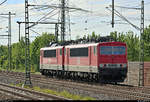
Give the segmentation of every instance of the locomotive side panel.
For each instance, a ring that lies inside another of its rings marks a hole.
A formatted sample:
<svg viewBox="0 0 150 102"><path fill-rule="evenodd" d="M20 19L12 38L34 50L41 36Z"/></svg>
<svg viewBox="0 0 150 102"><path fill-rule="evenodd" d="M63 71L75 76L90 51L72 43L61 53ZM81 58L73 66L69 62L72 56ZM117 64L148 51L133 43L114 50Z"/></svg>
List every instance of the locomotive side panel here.
<svg viewBox="0 0 150 102"><path fill-rule="evenodd" d="M89 58L90 56L90 62L89 66L90 70L91 70L95 73L98 73L98 62L97 49L98 45L95 45L90 47L91 49L90 50L91 52Z"/></svg>
<svg viewBox="0 0 150 102"><path fill-rule="evenodd" d="M69 66L68 68L69 60L69 48L64 48L64 65L65 71L69 71Z"/></svg>
<svg viewBox="0 0 150 102"><path fill-rule="evenodd" d="M53 70L62 70L62 66L63 60L62 62L63 58L62 57L64 56L60 55L60 49L64 50L63 49L63 47L59 47L57 48L43 48L41 51L43 50L43 56L41 57L42 61L41 59L42 62L40 62L40 67L41 65L40 69L42 70L44 69Z"/></svg>
<svg viewBox="0 0 150 102"><path fill-rule="evenodd" d="M98 68L98 59L97 50L97 46L91 46L91 59L90 57L91 62L90 66L94 66Z"/></svg>
<svg viewBox="0 0 150 102"><path fill-rule="evenodd" d="M43 50L41 50L40 53L40 69L43 69Z"/></svg>
<svg viewBox="0 0 150 102"><path fill-rule="evenodd" d="M86 48L70 48L69 47L68 52L67 56L68 54L68 59L69 61L67 65L68 69L67 71L83 72L87 72L89 69L88 70L89 66L89 59L88 55L89 55L88 47L84 47Z"/></svg>
<svg viewBox="0 0 150 102"><path fill-rule="evenodd" d="M67 71L83 72L87 72L98 73L97 61L97 57L93 50L94 50L92 46L92 45L83 46L79 45L75 46L77 47L66 47L67 51L67 54L65 56L65 69L67 69ZM94 44L95 46L98 44Z"/></svg>
<svg viewBox="0 0 150 102"><path fill-rule="evenodd" d="M57 69L57 54L56 56L57 50L55 49L51 50L44 50L44 51L43 55L44 53L43 60L43 65L42 63L43 69Z"/></svg>

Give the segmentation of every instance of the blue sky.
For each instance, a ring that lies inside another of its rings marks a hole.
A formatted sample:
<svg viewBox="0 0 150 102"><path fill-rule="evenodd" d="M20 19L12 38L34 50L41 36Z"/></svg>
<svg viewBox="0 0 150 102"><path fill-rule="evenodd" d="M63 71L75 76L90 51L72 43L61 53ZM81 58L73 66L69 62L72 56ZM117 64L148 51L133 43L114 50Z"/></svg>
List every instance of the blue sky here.
<svg viewBox="0 0 150 102"><path fill-rule="evenodd" d="M111 14L107 9L106 11L105 7L110 5L112 0L69 0L69 4L74 7L81 8L88 10L92 10L93 13L87 13L79 11L74 12L70 12L71 22L76 24L71 24L71 38L74 39L78 36L82 37L86 34L91 34L94 30L97 34L101 34L101 36L105 36L110 34L110 32L114 31L123 32L127 32L130 30L134 31L135 34L139 35L139 31L138 31L130 25L118 24L115 25L115 28L112 28L110 24L111 20ZM16 16L12 17L12 42L14 43L18 41L18 25L15 21L24 21L24 0L8 0L6 3L0 6L0 13L6 13L10 11L16 13ZM117 10L129 20L136 25L140 27L140 11L116 8ZM140 7L141 0L115 0L115 5L122 6L133 7L133 5L139 7ZM34 9L35 10L30 10L30 21L36 21L48 13L51 9L40 11L38 11ZM39 33L46 32L54 33L54 29L53 31L54 26L50 25L38 25L33 28L33 29ZM150 11L149 13L150 6L150 2L149 0L145 0L145 19L149 19L145 21L145 26L148 26L150 23ZM58 0L29 0L30 4L34 3L43 4L50 4L48 5L54 4L58 4ZM8 19L0 17L0 23L1 21L0 27L4 29L0 30L0 34L6 34L7 28L6 30L6 26L8 26ZM116 16L115 15L115 20L125 23L123 20ZM21 25L21 31L23 37L24 35L24 25ZM1 39L0 44L7 44L7 40L2 40ZM35 32L30 31L30 35L32 36L37 35ZM48 16L46 21L53 21ZM52 17L53 19L57 19L59 15L55 15L57 16ZM53 14L58 13L56 9L53 13ZM69 34L68 31L70 29L67 29L67 34ZM32 41L35 38L31 38ZM4 1L2 0L0 0L0 1ZM87 23L84 22L87 21Z"/></svg>
<svg viewBox="0 0 150 102"><path fill-rule="evenodd" d="M24 0L7 0L7 4L17 4L24 3ZM1 0L1 1L2 1L3 0Z"/></svg>

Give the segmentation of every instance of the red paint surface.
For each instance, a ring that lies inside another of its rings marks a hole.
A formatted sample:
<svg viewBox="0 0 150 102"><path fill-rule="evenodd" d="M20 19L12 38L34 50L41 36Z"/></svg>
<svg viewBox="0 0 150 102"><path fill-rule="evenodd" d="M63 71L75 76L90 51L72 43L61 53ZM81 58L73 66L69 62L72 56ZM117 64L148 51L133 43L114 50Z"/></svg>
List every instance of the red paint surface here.
<svg viewBox="0 0 150 102"><path fill-rule="evenodd" d="M112 42L108 43L100 43L99 48L98 46L98 50L99 54L98 52L99 56L99 64L103 64L106 63L104 64L111 63L109 64L122 63L127 63L127 48L126 50L126 54L124 55L100 55L100 49L99 51L101 45L102 46L125 46L126 48L126 44L125 43L117 42Z"/></svg>
<svg viewBox="0 0 150 102"><path fill-rule="evenodd" d="M60 49L62 48L57 48L56 51L56 57L48 58L44 58L43 56L44 52L43 54L44 51L41 50L40 59L40 64L46 64L59 65L63 65L64 63L64 57L63 59L64 55L64 46L62 49L62 55L60 55Z"/></svg>

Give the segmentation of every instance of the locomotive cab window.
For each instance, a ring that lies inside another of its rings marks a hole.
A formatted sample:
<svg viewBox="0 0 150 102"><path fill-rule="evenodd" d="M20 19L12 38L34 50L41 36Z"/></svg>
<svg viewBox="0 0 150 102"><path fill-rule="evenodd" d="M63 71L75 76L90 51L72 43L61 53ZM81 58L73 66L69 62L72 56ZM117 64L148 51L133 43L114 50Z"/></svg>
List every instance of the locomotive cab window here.
<svg viewBox="0 0 150 102"><path fill-rule="evenodd" d="M125 46L114 46L113 49L113 55L124 55L126 50L125 51Z"/></svg>
<svg viewBox="0 0 150 102"><path fill-rule="evenodd" d="M126 48L124 47L126 46L101 46L100 49L100 54L103 55L125 55Z"/></svg>
<svg viewBox="0 0 150 102"><path fill-rule="evenodd" d="M70 51L70 57L88 57L88 47L84 48L71 48Z"/></svg>
<svg viewBox="0 0 150 102"><path fill-rule="evenodd" d="M40 56L43 56L43 54L41 50L40 52Z"/></svg>
<svg viewBox="0 0 150 102"><path fill-rule="evenodd" d="M64 49L64 55L66 55L66 49Z"/></svg>
<svg viewBox="0 0 150 102"><path fill-rule="evenodd" d="M112 55L112 46L101 46L100 49L100 54L103 55Z"/></svg>
<svg viewBox="0 0 150 102"><path fill-rule="evenodd" d="M56 50L45 50L44 53L44 57L56 57Z"/></svg>
<svg viewBox="0 0 150 102"><path fill-rule="evenodd" d="M97 51L97 47L95 45L93 49L94 51L94 55L96 55Z"/></svg>
<svg viewBox="0 0 150 102"><path fill-rule="evenodd" d="M62 49L60 49L60 55L62 55Z"/></svg>

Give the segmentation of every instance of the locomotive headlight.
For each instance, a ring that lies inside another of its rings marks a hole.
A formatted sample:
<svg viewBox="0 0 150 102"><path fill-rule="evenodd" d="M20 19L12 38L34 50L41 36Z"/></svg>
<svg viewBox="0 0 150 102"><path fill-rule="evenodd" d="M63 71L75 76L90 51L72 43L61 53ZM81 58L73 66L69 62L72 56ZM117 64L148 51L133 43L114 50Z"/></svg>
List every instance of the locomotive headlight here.
<svg viewBox="0 0 150 102"><path fill-rule="evenodd" d="M123 67L127 67L127 64L123 64Z"/></svg>
<svg viewBox="0 0 150 102"><path fill-rule="evenodd" d="M103 66L103 64L100 64L101 69Z"/></svg>

